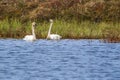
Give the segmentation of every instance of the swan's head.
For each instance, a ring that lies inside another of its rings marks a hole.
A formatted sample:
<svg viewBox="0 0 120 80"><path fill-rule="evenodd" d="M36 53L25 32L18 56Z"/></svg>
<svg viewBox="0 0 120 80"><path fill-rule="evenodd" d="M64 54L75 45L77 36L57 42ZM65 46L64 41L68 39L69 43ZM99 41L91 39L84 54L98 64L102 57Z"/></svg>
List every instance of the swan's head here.
<svg viewBox="0 0 120 80"><path fill-rule="evenodd" d="M53 21L54 20L50 19L50 23L53 23Z"/></svg>
<svg viewBox="0 0 120 80"><path fill-rule="evenodd" d="M34 28L36 26L36 22L33 22L32 25Z"/></svg>

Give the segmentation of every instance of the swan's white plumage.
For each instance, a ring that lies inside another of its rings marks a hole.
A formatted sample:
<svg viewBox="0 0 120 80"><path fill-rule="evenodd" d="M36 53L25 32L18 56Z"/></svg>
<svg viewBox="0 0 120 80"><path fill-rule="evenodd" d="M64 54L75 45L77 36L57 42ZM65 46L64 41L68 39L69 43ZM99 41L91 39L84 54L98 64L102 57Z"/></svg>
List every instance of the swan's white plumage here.
<svg viewBox="0 0 120 80"><path fill-rule="evenodd" d="M32 35L26 35L23 39L23 40L28 41L35 41L36 39L36 37L34 29L36 25L36 23L34 21L32 24Z"/></svg>
<svg viewBox="0 0 120 80"><path fill-rule="evenodd" d="M57 34L51 34L50 33L49 38L53 40L57 40L61 39L61 36Z"/></svg>
<svg viewBox="0 0 120 80"><path fill-rule="evenodd" d="M27 35L22 39L28 41L33 41L37 39L32 35Z"/></svg>
<svg viewBox="0 0 120 80"><path fill-rule="evenodd" d="M51 18L50 20L50 24L51 22L49 29L47 39L58 40L62 38L60 35L56 34L51 34L51 29L53 24L53 20Z"/></svg>

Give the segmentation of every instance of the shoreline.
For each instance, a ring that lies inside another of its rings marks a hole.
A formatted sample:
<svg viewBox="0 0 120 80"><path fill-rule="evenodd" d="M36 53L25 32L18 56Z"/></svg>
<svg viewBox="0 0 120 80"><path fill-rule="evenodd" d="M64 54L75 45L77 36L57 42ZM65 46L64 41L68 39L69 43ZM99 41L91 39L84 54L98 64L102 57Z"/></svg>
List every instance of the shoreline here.
<svg viewBox="0 0 120 80"><path fill-rule="evenodd" d="M114 39L106 39L106 38L61 38L60 40L99 40L106 43L120 43L120 39L119 40L114 40ZM8 40L8 39L23 40L23 38L3 38L3 37L0 37L0 40L5 39L5 40ZM37 40L50 40L45 38L37 38ZM56 42L57 40L55 40ZM58 40L59 41L59 40Z"/></svg>

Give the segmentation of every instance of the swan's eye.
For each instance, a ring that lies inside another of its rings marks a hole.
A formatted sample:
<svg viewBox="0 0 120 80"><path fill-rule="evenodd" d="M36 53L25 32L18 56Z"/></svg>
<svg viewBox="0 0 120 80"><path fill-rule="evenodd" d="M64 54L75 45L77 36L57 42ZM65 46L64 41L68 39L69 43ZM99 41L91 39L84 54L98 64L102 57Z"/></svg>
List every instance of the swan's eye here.
<svg viewBox="0 0 120 80"><path fill-rule="evenodd" d="M34 21L32 24L35 28L36 24Z"/></svg>

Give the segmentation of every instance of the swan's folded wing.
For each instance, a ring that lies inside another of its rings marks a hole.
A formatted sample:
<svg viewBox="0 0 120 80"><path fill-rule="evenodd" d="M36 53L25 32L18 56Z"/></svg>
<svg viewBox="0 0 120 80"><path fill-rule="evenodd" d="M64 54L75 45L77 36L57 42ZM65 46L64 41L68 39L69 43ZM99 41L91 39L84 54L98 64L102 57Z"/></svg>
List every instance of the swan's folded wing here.
<svg viewBox="0 0 120 80"><path fill-rule="evenodd" d="M27 35L22 39L27 41L31 41L35 40L34 36L32 35Z"/></svg>

